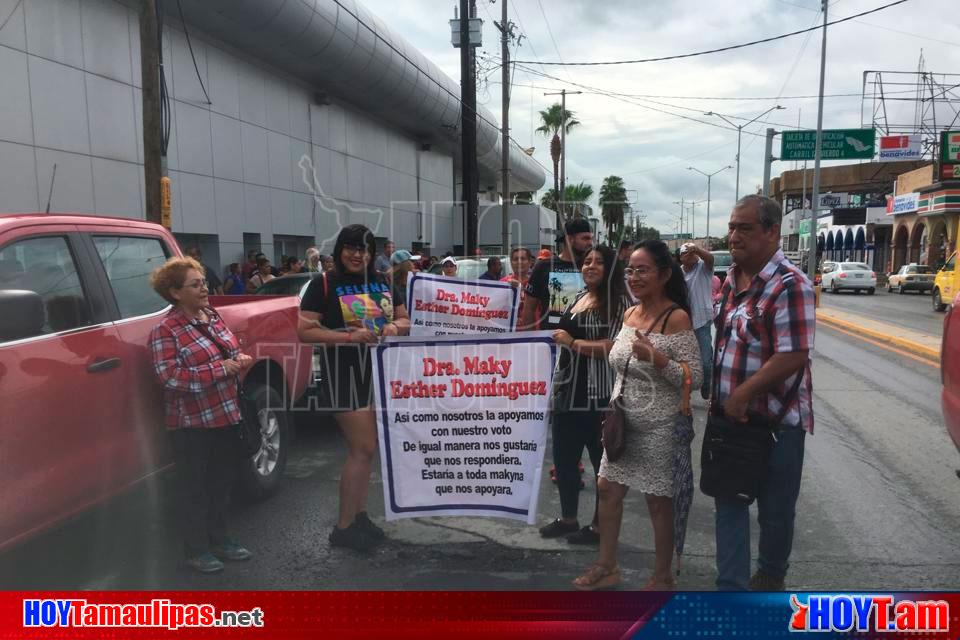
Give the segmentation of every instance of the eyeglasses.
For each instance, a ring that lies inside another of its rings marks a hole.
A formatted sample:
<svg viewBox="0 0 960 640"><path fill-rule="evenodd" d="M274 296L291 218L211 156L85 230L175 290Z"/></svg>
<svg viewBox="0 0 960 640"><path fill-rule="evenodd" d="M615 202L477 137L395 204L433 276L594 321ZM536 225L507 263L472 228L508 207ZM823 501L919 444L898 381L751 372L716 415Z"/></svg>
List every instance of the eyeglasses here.
<svg viewBox="0 0 960 640"><path fill-rule="evenodd" d="M625 278L630 278L636 276L645 276L650 274L654 272L654 270L648 267L644 267L634 268L626 267L623 271Z"/></svg>
<svg viewBox="0 0 960 640"><path fill-rule="evenodd" d="M365 253L367 250L367 246L360 244L344 244L342 248L345 251L349 253Z"/></svg>
<svg viewBox="0 0 960 640"><path fill-rule="evenodd" d="M185 284L184 287L189 287L195 289L208 288L208 281L205 279L198 279Z"/></svg>

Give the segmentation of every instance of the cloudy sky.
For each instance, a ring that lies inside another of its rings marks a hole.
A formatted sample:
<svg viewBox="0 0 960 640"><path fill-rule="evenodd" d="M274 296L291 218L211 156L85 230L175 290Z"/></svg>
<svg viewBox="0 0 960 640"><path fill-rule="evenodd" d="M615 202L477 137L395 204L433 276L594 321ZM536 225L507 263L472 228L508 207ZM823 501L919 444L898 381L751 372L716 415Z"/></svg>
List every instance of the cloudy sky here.
<svg viewBox="0 0 960 640"><path fill-rule="evenodd" d="M557 99L542 94L565 87L585 93L568 97L567 106L583 125L568 135L567 184L584 181L598 190L605 175L622 176L638 211L664 233L674 232L680 199L706 201L706 178L686 168L691 165L707 173L735 164L737 133L717 117L702 115L711 110L742 124L778 104L785 106L743 129L740 194L755 191L761 183L765 128L816 128L821 37L819 31L723 53L666 62L598 67L557 67L523 64L537 73L516 69L511 108L512 135L522 146L536 146L535 157L550 168L549 141L534 132L539 112ZM810 27L822 22L818 0L510 0L510 14L524 38L513 60L582 62L659 57L733 45ZM872 124L870 97L861 111L864 72L870 70L916 72L922 51L927 72L960 74L960 21L955 0L909 0L903 4L829 28L824 128L849 128ZM455 80L459 80L459 53L451 47L448 23L457 0L361 0ZM478 14L484 21L481 74L489 73L489 81L480 85L478 99L500 118L499 34L492 22L500 19L501 0L478 0ZM712 179L711 234L721 233L735 196L735 170L726 170ZM833 0L828 11L831 21L887 4L892 0ZM889 123L914 124L916 102L887 100ZM698 236L706 232L706 202L696 206L694 225ZM960 100L938 110L938 124L955 116ZM794 168L793 163L774 162L773 175ZM900 98L913 98L913 87L885 87L901 91ZM947 78L947 87L960 83L960 77Z"/></svg>

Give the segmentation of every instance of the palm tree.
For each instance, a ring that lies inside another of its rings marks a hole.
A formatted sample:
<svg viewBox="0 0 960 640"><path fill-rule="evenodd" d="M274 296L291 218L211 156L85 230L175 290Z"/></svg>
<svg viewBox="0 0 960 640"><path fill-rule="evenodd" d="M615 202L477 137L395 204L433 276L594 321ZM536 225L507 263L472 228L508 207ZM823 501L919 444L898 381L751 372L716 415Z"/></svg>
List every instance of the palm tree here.
<svg viewBox="0 0 960 640"><path fill-rule="evenodd" d="M559 213L558 204L556 198L556 191L549 189L541 198L540 204L545 208L552 210Z"/></svg>
<svg viewBox="0 0 960 640"><path fill-rule="evenodd" d="M590 208L586 202L592 197L594 192L593 187L580 181L578 185L568 185L565 187L562 207L564 210L565 217L575 217L573 218L587 217L590 212Z"/></svg>
<svg viewBox="0 0 960 640"><path fill-rule="evenodd" d="M559 161L563 151L560 138L560 129L565 125L565 133L569 133L576 126L581 125L574 117L574 113L569 110L564 111L560 103L555 103L547 109L540 111L541 125L536 131L551 139L551 157L553 162L554 194L559 194L560 189L559 182Z"/></svg>
<svg viewBox="0 0 960 640"><path fill-rule="evenodd" d="M617 176L608 176L604 181L599 194L599 203L601 210L601 216L607 229L608 237L612 243L614 238L622 235L625 215L629 210L629 206L626 201L626 192L623 179Z"/></svg>

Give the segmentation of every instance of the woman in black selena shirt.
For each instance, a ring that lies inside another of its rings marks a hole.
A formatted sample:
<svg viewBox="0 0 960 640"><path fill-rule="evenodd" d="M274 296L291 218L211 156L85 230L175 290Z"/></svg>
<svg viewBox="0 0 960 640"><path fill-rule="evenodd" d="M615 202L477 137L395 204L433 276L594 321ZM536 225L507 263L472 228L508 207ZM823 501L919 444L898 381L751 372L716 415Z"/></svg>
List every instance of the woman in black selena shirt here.
<svg viewBox="0 0 960 640"><path fill-rule="evenodd" d="M327 369L333 384L333 400L336 420L347 442L348 454L341 472L339 513L338 520L329 537L331 544L366 552L384 537L384 532L369 519L366 508L372 460L377 447L376 423L372 403L372 370L369 346L378 342L379 337L403 335L409 333L409 321L403 300L392 300L389 281L373 269L376 247L373 235L364 225L350 225L342 229L336 240L333 256L335 268L312 280L302 300L298 334L303 342L325 344Z"/></svg>
<svg viewBox="0 0 960 640"><path fill-rule="evenodd" d="M580 528L577 517L580 480L578 467L584 448L588 451L595 477L599 469L603 451L600 436L601 411L608 405L614 378L607 356L620 329L623 313L632 304L626 294L622 268L612 248L598 245L586 253L581 271L585 287L565 310L553 335L554 341L563 348L560 353L554 391L554 405L552 417L553 455L561 507L561 516L540 529L541 536L548 538L563 536L572 544L598 544L596 501L591 525Z"/></svg>

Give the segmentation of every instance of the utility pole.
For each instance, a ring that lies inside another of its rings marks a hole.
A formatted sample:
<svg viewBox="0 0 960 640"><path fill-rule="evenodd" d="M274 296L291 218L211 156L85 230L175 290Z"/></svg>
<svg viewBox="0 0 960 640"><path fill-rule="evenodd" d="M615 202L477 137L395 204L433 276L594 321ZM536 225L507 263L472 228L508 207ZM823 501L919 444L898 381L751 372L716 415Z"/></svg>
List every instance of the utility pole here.
<svg viewBox="0 0 960 640"><path fill-rule="evenodd" d="M767 128L766 133L764 157L764 167L762 193L765 196L769 196L769 186L771 174L771 166L774 159L772 154L773 146L773 138L777 133L775 129L771 128Z"/></svg>
<svg viewBox="0 0 960 640"><path fill-rule="evenodd" d="M163 177L161 165L162 147L162 136L159 69L159 38L156 0L141 0L139 14L142 90L142 110L144 162L145 208L145 220L159 224L164 222L161 213L161 178Z"/></svg>
<svg viewBox="0 0 960 640"><path fill-rule="evenodd" d="M501 0L502 6L501 22L499 26L501 33L502 79L502 204L502 214L501 229L502 243L501 250L503 254L509 256L509 217L510 193L509 178L510 174L509 113L510 91L510 62L509 41L513 27L508 21L508 0Z"/></svg>
<svg viewBox="0 0 960 640"><path fill-rule="evenodd" d="M685 209L685 202L684 198L681 198L681 201L676 201L672 203L680 206L679 229L678 234L683 234L683 224Z"/></svg>
<svg viewBox="0 0 960 640"><path fill-rule="evenodd" d="M476 139L476 94L475 47L480 46L479 29L477 37L471 38L471 24L476 12L476 0L459 0L459 40L454 36L454 46L460 48L461 76L461 130L462 194L465 205L464 232L464 254L474 256L477 248L478 205L477 194L479 184L477 166Z"/></svg>
<svg viewBox="0 0 960 640"><path fill-rule="evenodd" d="M828 0L822 0L823 22L821 60L819 86L818 109L812 193L811 214L810 222L807 272L811 282L815 282L816 265L816 237L818 222L820 170L822 151L823 112L825 77L825 61L827 41Z"/></svg>
<svg viewBox="0 0 960 640"><path fill-rule="evenodd" d="M692 170L706 177L708 185L707 197L706 228L705 234L708 244L712 247L710 240L710 219L711 197L711 185L712 177L723 171L734 168L730 164L714 172L709 174L691 166L686 169Z"/></svg>

